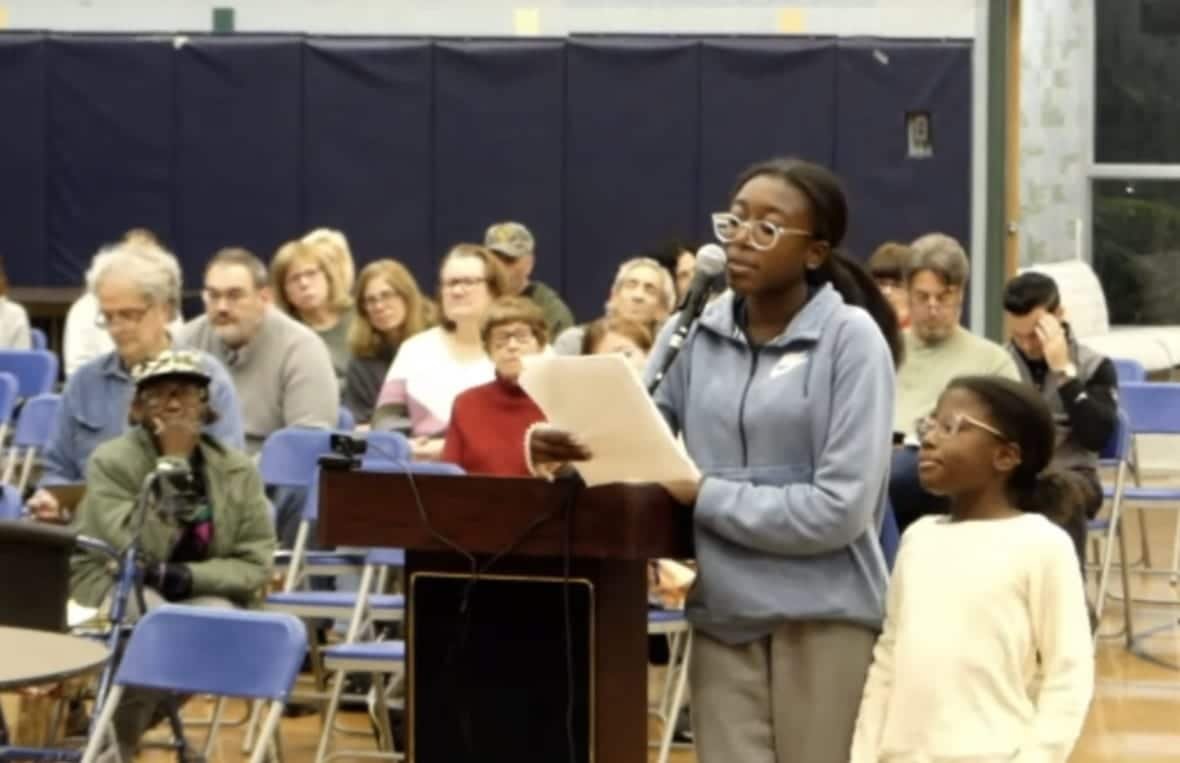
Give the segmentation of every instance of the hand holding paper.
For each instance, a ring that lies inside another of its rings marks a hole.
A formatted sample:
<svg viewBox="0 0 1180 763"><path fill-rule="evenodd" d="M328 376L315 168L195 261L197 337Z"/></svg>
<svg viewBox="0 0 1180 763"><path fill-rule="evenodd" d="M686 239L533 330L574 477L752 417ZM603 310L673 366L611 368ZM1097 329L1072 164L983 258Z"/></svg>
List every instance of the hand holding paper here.
<svg viewBox="0 0 1180 763"><path fill-rule="evenodd" d="M558 459L572 461L588 486L619 482L652 482L666 485L673 494L690 489L694 494L701 475L670 430L633 370L622 357L614 355L576 356L538 356L527 358L519 383L545 414L550 424L561 432L541 435L542 441L532 448L534 456L546 457L551 452ZM588 455L587 459L579 460L576 455Z"/></svg>

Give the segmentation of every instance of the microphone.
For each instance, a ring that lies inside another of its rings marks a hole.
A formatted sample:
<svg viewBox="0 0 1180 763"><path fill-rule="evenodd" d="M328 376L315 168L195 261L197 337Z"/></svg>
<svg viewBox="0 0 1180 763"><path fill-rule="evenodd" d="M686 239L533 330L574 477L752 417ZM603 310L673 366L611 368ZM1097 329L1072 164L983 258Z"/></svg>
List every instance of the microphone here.
<svg viewBox="0 0 1180 763"><path fill-rule="evenodd" d="M693 277L677 318L677 323L659 368L648 387L649 393L654 393L677 356L690 330L692 324L697 320L707 304L715 280L724 270L727 259L725 252L719 245L711 243L703 246L697 251Z"/></svg>
<svg viewBox="0 0 1180 763"><path fill-rule="evenodd" d="M195 476L187 458L165 457L158 458L153 474L155 478L158 495L157 511L167 517L177 516L185 512L185 500L196 494Z"/></svg>

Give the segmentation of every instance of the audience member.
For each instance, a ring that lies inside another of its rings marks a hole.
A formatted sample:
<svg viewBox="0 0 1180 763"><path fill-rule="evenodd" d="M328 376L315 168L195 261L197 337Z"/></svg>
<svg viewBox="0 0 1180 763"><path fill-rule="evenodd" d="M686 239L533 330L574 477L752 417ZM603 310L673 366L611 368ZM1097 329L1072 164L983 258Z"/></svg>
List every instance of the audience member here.
<svg viewBox="0 0 1180 763"><path fill-rule="evenodd" d="M306 234L301 241L319 255L326 257L340 277L340 289L345 294L352 294L355 277L355 264L349 243L345 235L340 231L327 228L318 228Z"/></svg>
<svg viewBox="0 0 1180 763"><path fill-rule="evenodd" d="M227 248L218 251L206 266L202 296L207 313L185 324L180 343L209 352L226 364L242 404L247 451L257 453L268 435L284 427L334 428L338 418L339 392L327 346L308 328L272 306L265 265L245 248Z"/></svg>
<svg viewBox="0 0 1180 763"><path fill-rule="evenodd" d="M905 285L905 275L908 270L911 253L910 248L904 244L893 242L886 242L877 248L868 261L868 269L879 287L898 315L899 323L902 328L908 328L910 321L909 295Z"/></svg>
<svg viewBox="0 0 1180 763"><path fill-rule="evenodd" d="M905 332L905 360L898 371L894 429L895 437L904 437L904 444L894 450L890 483L890 499L900 531L922 515L945 512L947 501L924 490L918 480L918 446L913 434L914 422L929 415L945 387L955 378L968 375L997 375L1016 380L1020 378L1012 357L1002 346L971 333L960 325L962 304L969 268L967 256L958 242L942 234L929 234L913 241L909 266L905 276L910 308L911 325Z"/></svg>
<svg viewBox="0 0 1180 763"><path fill-rule="evenodd" d="M454 400L462 391L494 380L494 367L485 350L481 337L481 327L492 301L505 293L505 274L496 256L486 248L471 244L458 244L450 250L441 262L439 284L442 324L403 341L385 379L373 418L373 428L406 430L411 435L415 456L420 459L436 459L441 451Z"/></svg>
<svg viewBox="0 0 1180 763"><path fill-rule="evenodd" d="M1102 486L1098 476L1098 453L1110 439L1117 425L1117 374L1111 360L1076 342L1066 318L1056 282L1047 275L1028 271L1009 281L1004 294L1004 305L1012 338L1008 347L1022 379L1039 390L1051 413L1058 433L1052 466L1058 470L1070 470L1079 475L1084 495L1080 511L1067 518L1066 527L1075 544L1080 560L1084 562L1087 519L1095 517L1103 502Z"/></svg>
<svg viewBox="0 0 1180 763"><path fill-rule="evenodd" d="M953 380L921 427L921 481L927 489L950 498L950 517L927 517L914 524L903 537L888 591L885 623L864 688L850 763L880 763L884 761L1066 761L1081 732L1094 688L1094 656L1082 580L1068 537L1043 514L1056 518L1081 501L1074 475L1049 470L1056 436L1048 406L1030 386L1002 378L974 376Z"/></svg>
<svg viewBox="0 0 1180 763"><path fill-rule="evenodd" d="M404 340L423 331L435 322L433 303L422 294L414 277L401 263L391 259L382 259L369 264L360 272L358 284L358 299L349 337L349 348L352 356L348 366L343 394L343 403L352 413L359 425L367 425L371 419L382 384L398 349Z"/></svg>
<svg viewBox="0 0 1180 763"><path fill-rule="evenodd" d="M2 259L0 261L0 349L28 350L32 347L29 319L27 312L23 306L8 298L9 283Z"/></svg>
<svg viewBox="0 0 1180 763"><path fill-rule="evenodd" d="M574 324L573 314L556 291L542 282L531 279L535 263L535 241L531 232L523 224L515 222L502 222L490 226L485 233L485 247L495 254L504 268L506 280L505 296L520 296L530 299L540 307L544 315L549 335L554 337Z"/></svg>
<svg viewBox="0 0 1180 763"><path fill-rule="evenodd" d="M655 334L676 305L676 286L671 274L655 260L647 257L639 257L624 262L617 272L606 307L606 316L620 318L640 323L648 327ZM586 325L571 327L558 336L553 348L559 355L581 355Z"/></svg>
<svg viewBox="0 0 1180 763"><path fill-rule="evenodd" d="M674 279L676 295L676 305L680 304L684 299L694 274L696 256L694 247L681 241L672 241L651 252L649 256L660 263Z"/></svg>
<svg viewBox="0 0 1180 763"><path fill-rule="evenodd" d="M531 301L520 297L507 297L494 301L482 325L481 336L485 348L495 367L495 380L463 391L455 399L441 457L443 461L459 464L467 473L507 476L529 476L530 472L522 448L526 431L532 424L544 420L544 414L517 383L523 367L523 356L541 354L547 343L546 320L541 308Z"/></svg>
<svg viewBox="0 0 1180 763"><path fill-rule="evenodd" d="M108 332L99 325L99 308L92 283L86 282L84 292L70 307L64 324L62 361L66 378L72 376L82 365L95 358L110 354L115 348ZM120 241L136 245L140 248L154 248L165 251L161 243L151 231L143 228L134 228L126 232ZM176 337L184 324L179 306L168 330ZM93 264L88 272L93 272Z"/></svg>
<svg viewBox="0 0 1180 763"><path fill-rule="evenodd" d="M586 326L581 351L582 355L605 354L620 354L642 375L646 369L646 364L654 343L652 334L643 324L620 318L604 318L595 320Z"/></svg>
<svg viewBox="0 0 1180 763"><path fill-rule="evenodd" d="M968 279L969 263L965 252L956 240L942 234L929 234L914 241L906 279L911 325L904 335L906 343L905 361L899 370L895 431L909 434L914 421L929 414L942 391L953 378L965 375L999 375L1014 379L1019 377L1012 359L1002 346L970 332L960 324L963 300Z"/></svg>
<svg viewBox="0 0 1180 763"><path fill-rule="evenodd" d="M181 271L175 257L156 246L134 241L117 244L97 254L86 277L98 304L97 326L109 334L114 350L85 363L66 382L53 432L43 454L42 486L83 482L92 452L102 443L123 433L127 424L126 412L135 387L129 369L158 356L175 344L168 328L178 312L181 289ZM209 388L212 406L220 412L217 422L209 424L208 433L230 447L244 447L242 414L236 391L225 369L213 356L203 353L198 356L203 372L212 379ZM30 499L29 506L36 516L48 519L58 515L58 503L50 493L40 489Z"/></svg>
<svg viewBox="0 0 1180 763"><path fill-rule="evenodd" d="M280 247L270 265L272 292L279 307L285 312L309 327L320 337L328 348L338 381L342 385L350 361L349 336L353 319L352 304L346 277L339 262L328 254L332 247L326 245L314 246L295 240Z"/></svg>
<svg viewBox="0 0 1180 763"><path fill-rule="evenodd" d="M122 551L138 535L143 555L144 604L149 611L167 601L199 606L224 607L257 605L267 582L276 542L259 474L246 455L202 434L202 425L216 419L219 412L210 403L204 359L196 353L169 350L135 367L135 394L131 401L128 431L96 449L88 470L87 489L75 529ZM131 761L140 737L158 715L167 694L148 690L128 689L115 712L115 732L123 760ZM107 557L83 550L71 559L71 597L87 607L109 605L114 579ZM134 511L146 477L156 471L171 472L165 506L149 507L139 519ZM135 615L139 613L134 594L128 603Z"/></svg>

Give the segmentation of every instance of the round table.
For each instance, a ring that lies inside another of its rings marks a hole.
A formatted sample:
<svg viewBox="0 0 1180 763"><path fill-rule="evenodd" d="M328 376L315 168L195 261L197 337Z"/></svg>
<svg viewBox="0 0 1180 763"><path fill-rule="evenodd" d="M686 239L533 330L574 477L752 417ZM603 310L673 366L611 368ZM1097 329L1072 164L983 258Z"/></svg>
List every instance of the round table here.
<svg viewBox="0 0 1180 763"><path fill-rule="evenodd" d="M30 629L0 627L0 690L57 682L99 669L107 662L109 652L105 645L99 642L79 637Z"/></svg>

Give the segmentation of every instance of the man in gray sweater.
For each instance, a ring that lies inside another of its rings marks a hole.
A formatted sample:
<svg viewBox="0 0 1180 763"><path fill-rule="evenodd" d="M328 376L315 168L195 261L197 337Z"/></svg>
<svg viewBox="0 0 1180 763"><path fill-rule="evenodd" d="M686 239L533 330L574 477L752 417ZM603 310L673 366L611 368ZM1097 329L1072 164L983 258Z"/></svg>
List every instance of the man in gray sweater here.
<svg viewBox="0 0 1180 763"><path fill-rule="evenodd" d="M206 267L202 294L207 313L187 323L180 334L179 344L208 352L224 363L234 383L241 405L247 450L256 455L269 434L284 427L335 428L339 410L339 391L329 352L318 336L308 328L271 306L266 267L256 256L243 248L227 248L217 252ZM289 548L300 520L302 499L282 493L271 495L277 511L277 531L284 546Z"/></svg>

